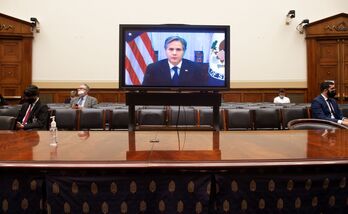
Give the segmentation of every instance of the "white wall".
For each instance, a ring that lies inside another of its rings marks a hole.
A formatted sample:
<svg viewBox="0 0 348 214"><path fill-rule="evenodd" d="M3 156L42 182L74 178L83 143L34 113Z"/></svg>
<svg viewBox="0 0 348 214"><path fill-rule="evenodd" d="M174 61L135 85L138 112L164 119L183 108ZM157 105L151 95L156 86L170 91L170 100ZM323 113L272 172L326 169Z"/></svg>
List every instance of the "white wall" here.
<svg viewBox="0 0 348 214"><path fill-rule="evenodd" d="M295 26L307 17L311 22L344 12L348 12L348 5L347 0L265 0L261 1L243 0L238 1L232 0L211 1L201 0L179 0L175 1L141 0L126 1L104 0L0 0L0 12L29 22L31 16L40 20L41 32L35 35L33 50L33 82L43 86L55 88L68 83L86 82L98 84L102 87L114 87L118 81L118 24L157 24L172 23L195 24L222 24L231 26L231 83L237 85L243 83L248 87L258 83L265 83L265 87L282 86L288 82L288 87L306 87L306 52L305 35L297 32ZM285 25L285 16L290 9L296 10L296 17L290 25Z"/></svg>

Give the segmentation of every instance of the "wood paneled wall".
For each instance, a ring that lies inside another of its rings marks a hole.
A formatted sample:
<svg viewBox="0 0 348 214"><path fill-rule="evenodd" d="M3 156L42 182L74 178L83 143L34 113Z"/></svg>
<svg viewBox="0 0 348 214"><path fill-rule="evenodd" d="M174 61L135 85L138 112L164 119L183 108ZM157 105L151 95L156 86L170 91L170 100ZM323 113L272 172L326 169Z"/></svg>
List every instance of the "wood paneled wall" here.
<svg viewBox="0 0 348 214"><path fill-rule="evenodd" d="M252 88L254 89L229 89L231 90L221 92L222 96L224 102L273 102L273 98L278 95L278 89L264 89L260 88L258 89ZM89 94L97 98L99 102L112 102L125 103L125 91L116 89L92 89ZM69 95L71 90L75 89L40 89L40 96L43 101L49 103L62 103ZM291 100L291 102L298 103L302 103L306 102L307 98L307 88L302 88L300 89L286 89L287 95Z"/></svg>

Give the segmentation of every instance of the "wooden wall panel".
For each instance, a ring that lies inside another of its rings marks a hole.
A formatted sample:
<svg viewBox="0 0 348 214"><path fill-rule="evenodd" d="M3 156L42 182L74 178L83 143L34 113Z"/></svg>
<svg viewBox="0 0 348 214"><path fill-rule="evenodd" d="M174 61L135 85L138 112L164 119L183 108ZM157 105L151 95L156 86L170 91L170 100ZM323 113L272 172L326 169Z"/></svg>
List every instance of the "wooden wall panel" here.
<svg viewBox="0 0 348 214"><path fill-rule="evenodd" d="M263 95L262 93L246 93L242 96L244 97L243 100L245 102L261 102L263 101L262 96L263 98L262 94Z"/></svg>
<svg viewBox="0 0 348 214"><path fill-rule="evenodd" d="M226 102L273 102L273 98L277 95L278 89L256 89L233 89L226 91L221 92L223 101ZM122 90L114 89L91 89L89 94L97 98L99 102L106 102L125 103L125 96L126 92ZM70 91L75 89L40 89L40 96L43 101L47 103L63 103L65 99L69 97ZM288 96L292 102L298 103L302 103L306 102L307 96L307 89L285 89Z"/></svg>
<svg viewBox="0 0 348 214"><path fill-rule="evenodd" d="M228 93L223 93L223 97L222 95L223 101L228 102L241 102L242 100L242 94L240 93L230 93L226 92Z"/></svg>

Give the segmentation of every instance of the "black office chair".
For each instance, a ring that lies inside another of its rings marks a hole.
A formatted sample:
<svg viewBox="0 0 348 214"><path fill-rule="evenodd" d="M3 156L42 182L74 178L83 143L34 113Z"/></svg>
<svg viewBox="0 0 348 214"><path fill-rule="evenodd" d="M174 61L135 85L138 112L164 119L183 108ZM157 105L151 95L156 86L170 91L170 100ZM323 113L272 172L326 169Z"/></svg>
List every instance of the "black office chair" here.
<svg viewBox="0 0 348 214"><path fill-rule="evenodd" d="M55 109L54 112L56 123L58 129L75 130L77 130L77 126L78 112L80 110L72 109L65 109L61 108L63 109Z"/></svg>
<svg viewBox="0 0 348 214"><path fill-rule="evenodd" d="M16 118L11 116L0 116L0 130L14 130L15 128L16 122Z"/></svg>
<svg viewBox="0 0 348 214"><path fill-rule="evenodd" d="M308 118L306 119L296 119L289 122L288 123L287 125L289 130L312 130L331 129L348 129L348 127L331 121L319 119Z"/></svg>
<svg viewBox="0 0 348 214"><path fill-rule="evenodd" d="M281 128L280 113L279 109L275 108L259 108L261 109L256 109L252 110L254 117L253 115L254 121L254 128L255 130L260 129L279 129Z"/></svg>
<svg viewBox="0 0 348 214"><path fill-rule="evenodd" d="M0 108L0 116L8 116L17 117L19 113L20 107L8 106L9 107L4 107Z"/></svg>
<svg viewBox="0 0 348 214"><path fill-rule="evenodd" d="M97 109L85 108L87 109L82 109L80 112L80 116L78 126L79 126L79 130L105 130L105 128L106 122L105 124L106 119L105 116L106 118L105 110L103 109Z"/></svg>
<svg viewBox="0 0 348 214"><path fill-rule="evenodd" d="M113 109L109 111L109 130L120 129L128 129L129 119L128 108L121 108L117 109Z"/></svg>
<svg viewBox="0 0 348 214"><path fill-rule="evenodd" d="M243 130L252 129L252 114L250 113L250 109L225 109L226 121L226 129L229 130Z"/></svg>
<svg viewBox="0 0 348 214"><path fill-rule="evenodd" d="M161 126L165 126L166 124L166 120L167 116L166 113L166 109L160 108L155 109L151 109L145 108L147 109L141 109L137 111L138 117L138 124L141 126L154 125Z"/></svg>
<svg viewBox="0 0 348 214"><path fill-rule="evenodd" d="M183 106L181 107L171 106L169 110L167 111L169 112L168 123L169 126L182 126L186 127L190 126L193 127L197 126L197 121L198 115L197 117L197 112L194 108L190 107Z"/></svg>
<svg viewBox="0 0 348 214"><path fill-rule="evenodd" d="M287 125L289 121L296 119L303 119L308 118L307 111L308 110L304 107L293 107L289 108L285 108L281 109L282 127L283 129L287 129Z"/></svg>

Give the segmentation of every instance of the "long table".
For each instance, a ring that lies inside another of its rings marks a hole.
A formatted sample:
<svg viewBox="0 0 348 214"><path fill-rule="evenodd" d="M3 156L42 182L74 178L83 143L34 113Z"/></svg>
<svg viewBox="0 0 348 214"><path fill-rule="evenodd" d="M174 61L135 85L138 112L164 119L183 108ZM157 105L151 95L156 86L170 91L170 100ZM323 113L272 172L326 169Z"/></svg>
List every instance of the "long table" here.
<svg viewBox="0 0 348 214"><path fill-rule="evenodd" d="M344 213L348 205L348 192L346 184L348 156L348 130L332 130L240 131L138 131L134 132L122 131L59 131L56 146L52 145L53 139L49 131L0 131L0 179L2 212L40 211L81 213L85 212L148 213L186 213L271 212L325 212Z"/></svg>

